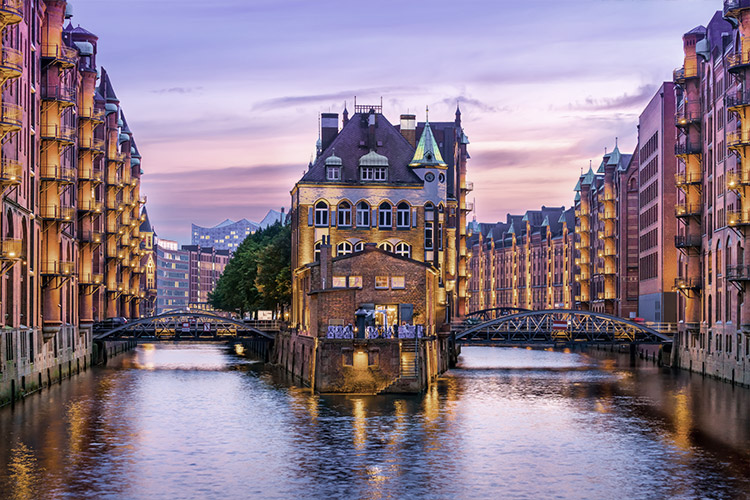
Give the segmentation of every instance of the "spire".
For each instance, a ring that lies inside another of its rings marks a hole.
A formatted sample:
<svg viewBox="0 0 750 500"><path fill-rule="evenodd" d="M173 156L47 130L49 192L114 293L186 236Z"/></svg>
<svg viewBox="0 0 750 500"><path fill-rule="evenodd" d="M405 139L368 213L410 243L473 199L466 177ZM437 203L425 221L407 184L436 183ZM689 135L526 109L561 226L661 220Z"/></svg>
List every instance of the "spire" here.
<svg viewBox="0 0 750 500"><path fill-rule="evenodd" d="M461 124L461 113L459 104L459 100L457 99L456 105L455 120L455 124L458 126L462 125Z"/></svg>
<svg viewBox="0 0 750 500"><path fill-rule="evenodd" d="M430 126L429 121L427 116L423 132L416 148L414 156L409 166L413 167L436 166L446 167L447 165L443 160Z"/></svg>
<svg viewBox="0 0 750 500"><path fill-rule="evenodd" d="M346 101L345 101L344 105L344 109L342 114L343 120L343 124L344 126L348 123L349 119L349 113L347 108Z"/></svg>

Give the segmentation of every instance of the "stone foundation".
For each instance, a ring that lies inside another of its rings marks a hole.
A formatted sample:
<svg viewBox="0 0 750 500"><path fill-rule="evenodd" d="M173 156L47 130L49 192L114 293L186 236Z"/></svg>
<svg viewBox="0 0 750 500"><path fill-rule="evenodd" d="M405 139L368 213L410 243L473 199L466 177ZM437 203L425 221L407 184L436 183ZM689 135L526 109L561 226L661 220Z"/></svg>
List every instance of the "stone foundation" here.
<svg viewBox="0 0 750 500"><path fill-rule="evenodd" d="M740 332L730 323L725 324L717 323L710 329L702 324L699 330L688 331L683 328L674 338L673 353L673 366L710 376L729 382L750 386L750 338L748 332Z"/></svg>

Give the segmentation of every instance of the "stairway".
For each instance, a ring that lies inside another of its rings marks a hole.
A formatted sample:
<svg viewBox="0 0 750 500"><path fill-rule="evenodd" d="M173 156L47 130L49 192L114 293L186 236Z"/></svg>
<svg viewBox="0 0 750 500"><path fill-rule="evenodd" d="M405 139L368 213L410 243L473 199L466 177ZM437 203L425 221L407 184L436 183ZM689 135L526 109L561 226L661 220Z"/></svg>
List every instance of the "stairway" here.
<svg viewBox="0 0 750 500"><path fill-rule="evenodd" d="M417 361L418 363L417 349L418 339L406 339L401 343L400 374L400 378L418 378L418 370Z"/></svg>

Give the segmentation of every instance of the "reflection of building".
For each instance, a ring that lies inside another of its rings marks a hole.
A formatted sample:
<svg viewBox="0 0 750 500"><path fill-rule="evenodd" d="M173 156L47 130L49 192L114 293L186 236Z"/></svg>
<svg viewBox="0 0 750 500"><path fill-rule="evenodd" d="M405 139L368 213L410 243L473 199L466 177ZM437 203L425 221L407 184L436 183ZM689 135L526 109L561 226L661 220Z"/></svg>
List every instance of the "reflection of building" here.
<svg viewBox="0 0 750 500"><path fill-rule="evenodd" d="M0 404L14 393L30 391L84 367L90 359L93 323L110 316L138 317L141 299L139 249L140 175L140 156L107 72L97 67L97 36L80 27L64 26L65 19L71 17L68 3L61 0L33 2L6 0L0 2L0 28L2 35L0 134L0 187L3 213L0 222L0 283L3 313L0 317Z"/></svg>
<svg viewBox="0 0 750 500"><path fill-rule="evenodd" d="M503 307L514 307L534 310L556 308L570 308L572 303L574 214L572 208L567 210L562 207L542 207L541 210L528 211L523 215L508 215L506 221L495 224L472 224L468 242L470 259L469 298L469 311Z"/></svg>
<svg viewBox="0 0 750 500"><path fill-rule="evenodd" d="M156 248L156 302L155 313L160 314L170 310L187 308L189 304L190 288L189 284L190 260L190 252L186 250L180 250L176 241L159 239Z"/></svg>
<svg viewBox="0 0 750 500"><path fill-rule="evenodd" d="M205 309L208 301L208 296L215 288L217 282L228 262L230 254L229 250L218 250L211 247L203 247L195 245L183 245L182 250L189 252L190 269L189 274L190 283L189 290L189 302L192 307Z"/></svg>

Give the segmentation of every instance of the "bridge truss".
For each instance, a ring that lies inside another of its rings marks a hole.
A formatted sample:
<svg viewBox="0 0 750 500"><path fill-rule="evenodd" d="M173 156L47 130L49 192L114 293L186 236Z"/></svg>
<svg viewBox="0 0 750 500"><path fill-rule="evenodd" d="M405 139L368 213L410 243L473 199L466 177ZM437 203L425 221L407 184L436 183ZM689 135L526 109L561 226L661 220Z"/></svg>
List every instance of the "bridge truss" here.
<svg viewBox="0 0 750 500"><path fill-rule="evenodd" d="M671 343L672 339L648 327L607 314L584 311L555 309L549 310L521 312L501 317L476 325L468 325L464 330L455 332L456 341L463 344L524 346L545 345L575 345L596 343L601 344L662 344Z"/></svg>
<svg viewBox="0 0 750 500"><path fill-rule="evenodd" d="M243 337L255 337L273 340L275 335L250 326L241 321L205 312L173 311L150 317L134 320L116 328L106 331L94 333L94 339L98 340L122 338L135 339L178 340L210 340Z"/></svg>
<svg viewBox="0 0 750 500"><path fill-rule="evenodd" d="M496 308L491 308L470 312L465 317L468 324L476 324L489 321L497 318L523 312L529 312L529 309L513 307L500 307Z"/></svg>

